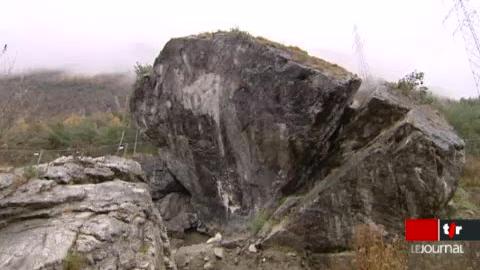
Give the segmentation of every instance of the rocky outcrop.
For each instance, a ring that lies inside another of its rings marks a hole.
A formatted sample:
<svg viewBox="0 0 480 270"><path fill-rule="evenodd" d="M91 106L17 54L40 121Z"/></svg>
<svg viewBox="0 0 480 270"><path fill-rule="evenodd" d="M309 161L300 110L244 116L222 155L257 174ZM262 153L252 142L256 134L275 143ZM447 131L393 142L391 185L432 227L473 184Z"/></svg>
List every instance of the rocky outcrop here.
<svg viewBox="0 0 480 270"><path fill-rule="evenodd" d="M171 205L181 200L207 226L221 226L225 229L243 225L260 214L269 219L261 231L262 245L286 245L323 252L349 249L354 226L363 223L375 223L391 234L402 232L403 218L437 216L451 198L456 188L464 159L463 142L442 118L428 108L417 106L389 89L379 89L358 108L349 106L360 83L355 76L336 66L310 56L296 49L235 31L186 37L170 40L155 61L152 74L147 74L138 81L131 102L131 109L139 126L161 148L159 157L168 173L162 182L162 211L175 212ZM182 187L181 195L170 195L172 187Z"/></svg>
<svg viewBox="0 0 480 270"><path fill-rule="evenodd" d="M25 168L14 173L0 175L0 269L162 269L175 269L164 224L151 199L140 165L136 162L117 157L110 156L97 158L75 157L62 157L50 163L31 168Z"/></svg>
<svg viewBox="0 0 480 270"><path fill-rule="evenodd" d="M325 158L330 146L330 139L337 128L345 107L349 104L360 82L356 77L339 67L316 58L312 58L296 48L289 48L239 32L201 35L175 39L169 41L155 62L153 74L144 76L139 82L131 100L131 109L138 124L162 149L162 155L169 172L185 188L200 219L211 224L222 224L229 220L250 215L267 204L273 204L280 190L288 186L292 190L306 180L310 164Z"/></svg>

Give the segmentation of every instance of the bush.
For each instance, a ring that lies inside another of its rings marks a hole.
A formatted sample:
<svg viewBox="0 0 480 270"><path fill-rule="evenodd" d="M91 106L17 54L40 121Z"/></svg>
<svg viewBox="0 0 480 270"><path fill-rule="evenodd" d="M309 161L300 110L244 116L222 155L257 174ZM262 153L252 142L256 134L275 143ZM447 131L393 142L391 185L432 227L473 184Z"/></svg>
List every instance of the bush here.
<svg viewBox="0 0 480 270"><path fill-rule="evenodd" d="M149 64L141 64L137 62L135 66L134 65L134 70L137 76L137 77L142 76L142 77L147 75L151 75L153 72L153 66Z"/></svg>
<svg viewBox="0 0 480 270"><path fill-rule="evenodd" d="M387 83L388 86L399 91L406 96L410 97L414 102L421 104L432 104L435 100L434 96L424 84L424 73L422 72L413 71L394 83Z"/></svg>

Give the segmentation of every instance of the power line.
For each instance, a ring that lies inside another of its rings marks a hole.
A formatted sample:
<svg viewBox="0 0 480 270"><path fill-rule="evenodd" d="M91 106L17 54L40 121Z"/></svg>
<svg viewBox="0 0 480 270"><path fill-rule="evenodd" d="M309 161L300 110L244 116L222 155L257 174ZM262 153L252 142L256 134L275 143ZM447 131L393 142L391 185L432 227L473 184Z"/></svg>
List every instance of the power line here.
<svg viewBox="0 0 480 270"><path fill-rule="evenodd" d="M466 51L478 96L480 96L480 42L478 36L478 16L476 10L470 6L470 0L454 0L454 5L448 13L444 20L444 22L449 19L451 15L455 13L458 21L457 29L454 31L454 35L459 32L461 32L464 42L465 49Z"/></svg>

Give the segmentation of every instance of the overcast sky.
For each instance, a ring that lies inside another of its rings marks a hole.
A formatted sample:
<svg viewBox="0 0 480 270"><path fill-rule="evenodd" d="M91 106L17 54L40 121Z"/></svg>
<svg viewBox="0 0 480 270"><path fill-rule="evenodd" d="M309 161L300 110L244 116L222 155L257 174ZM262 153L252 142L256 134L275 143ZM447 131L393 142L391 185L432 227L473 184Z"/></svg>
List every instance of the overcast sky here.
<svg viewBox="0 0 480 270"><path fill-rule="evenodd" d="M15 60L15 71L22 71L38 68L63 68L78 72L107 72L131 70L136 61L150 64L169 38L207 31L237 27L254 35L260 35L276 41L305 48L311 54L336 62L356 73L357 67L353 46L353 26L357 24L364 43L365 56L372 73L389 80L394 80L415 69L426 72L426 80L439 94L454 97L476 96L476 92L461 35L453 35L456 20L453 16L446 24L442 23L454 0L350 0L322 1L304 0L288 1L244 0L240 1L214 0L169 1L135 0L0 0L0 44L8 43L9 51L0 61L4 68Z"/></svg>

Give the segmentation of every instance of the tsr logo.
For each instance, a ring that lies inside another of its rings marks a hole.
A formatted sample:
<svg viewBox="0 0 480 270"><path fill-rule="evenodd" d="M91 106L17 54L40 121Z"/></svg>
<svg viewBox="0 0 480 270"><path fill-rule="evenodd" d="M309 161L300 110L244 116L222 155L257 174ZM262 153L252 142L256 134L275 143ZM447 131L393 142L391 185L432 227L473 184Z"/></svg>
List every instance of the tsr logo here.
<svg viewBox="0 0 480 270"><path fill-rule="evenodd" d="M453 239L455 235L460 235L460 231L462 230L462 226L455 226L457 225L453 222L449 224L444 224L443 229L444 234L449 236L448 237L451 239Z"/></svg>

